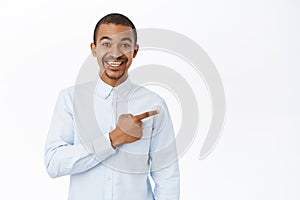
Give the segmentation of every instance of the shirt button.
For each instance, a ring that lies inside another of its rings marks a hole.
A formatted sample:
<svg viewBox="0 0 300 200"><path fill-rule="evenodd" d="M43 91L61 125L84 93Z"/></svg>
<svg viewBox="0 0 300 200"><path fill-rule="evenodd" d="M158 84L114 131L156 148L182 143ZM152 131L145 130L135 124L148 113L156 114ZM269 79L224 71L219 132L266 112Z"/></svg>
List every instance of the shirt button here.
<svg viewBox="0 0 300 200"><path fill-rule="evenodd" d="M109 181L111 181L111 178L109 177L106 179Z"/></svg>

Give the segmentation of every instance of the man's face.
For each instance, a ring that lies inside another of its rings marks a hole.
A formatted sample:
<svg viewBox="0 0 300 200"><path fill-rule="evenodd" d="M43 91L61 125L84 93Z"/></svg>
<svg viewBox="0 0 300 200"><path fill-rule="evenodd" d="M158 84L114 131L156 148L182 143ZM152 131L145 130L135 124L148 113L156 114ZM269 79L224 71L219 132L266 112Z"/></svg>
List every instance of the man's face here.
<svg viewBox="0 0 300 200"><path fill-rule="evenodd" d="M101 24L96 34L96 44L91 43L91 49L94 56L97 57L98 63L100 67L100 75L102 80L107 83L113 85L117 85L123 82L128 76L128 69L132 63L132 59L136 56L138 49L138 45L135 45L134 39L134 35L131 27L127 26L111 24Z"/></svg>

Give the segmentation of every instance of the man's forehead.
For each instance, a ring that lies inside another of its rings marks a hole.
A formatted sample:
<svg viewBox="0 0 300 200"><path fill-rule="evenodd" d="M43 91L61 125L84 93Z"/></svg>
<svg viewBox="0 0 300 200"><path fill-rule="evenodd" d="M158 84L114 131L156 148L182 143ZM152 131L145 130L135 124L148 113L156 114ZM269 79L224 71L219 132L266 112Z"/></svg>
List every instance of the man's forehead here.
<svg viewBox="0 0 300 200"><path fill-rule="evenodd" d="M108 37L112 39L120 39L118 40L125 38L132 38L133 40L134 36L133 31L131 27L122 25L110 24L101 24L97 32L97 36L98 40L102 38L103 37Z"/></svg>

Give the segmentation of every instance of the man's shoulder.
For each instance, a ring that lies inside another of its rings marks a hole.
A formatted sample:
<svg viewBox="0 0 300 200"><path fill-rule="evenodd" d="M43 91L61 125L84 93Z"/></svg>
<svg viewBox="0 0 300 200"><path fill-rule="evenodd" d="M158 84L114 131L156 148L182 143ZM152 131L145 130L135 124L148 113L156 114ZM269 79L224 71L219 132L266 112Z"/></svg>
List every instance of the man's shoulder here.
<svg viewBox="0 0 300 200"><path fill-rule="evenodd" d="M80 93L84 91L86 92L89 91L94 92L94 91L97 81L90 81L88 82L80 83L69 86L64 88L60 90L60 95L65 96L63 97L68 97L72 99L74 95L74 93Z"/></svg>

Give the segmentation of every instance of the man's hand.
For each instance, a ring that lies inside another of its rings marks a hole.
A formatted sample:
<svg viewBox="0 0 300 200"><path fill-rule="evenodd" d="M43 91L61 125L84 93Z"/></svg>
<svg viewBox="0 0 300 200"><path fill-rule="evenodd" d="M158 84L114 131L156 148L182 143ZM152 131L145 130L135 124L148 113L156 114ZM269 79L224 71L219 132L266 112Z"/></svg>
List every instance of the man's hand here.
<svg viewBox="0 0 300 200"><path fill-rule="evenodd" d="M158 110L155 110L147 112L134 116L131 114L126 114L120 115L117 124L116 128L111 132L110 133L110 139L113 147L116 147L126 143L130 143L134 142L138 140L142 137L143 133L142 132L142 120L146 118L159 113L159 111Z"/></svg>

